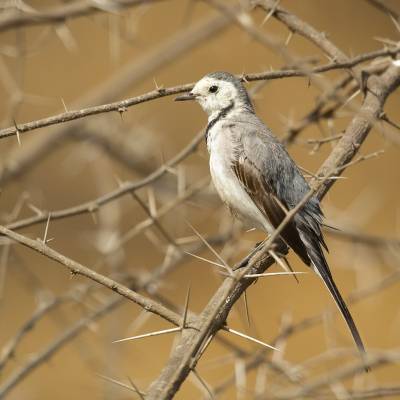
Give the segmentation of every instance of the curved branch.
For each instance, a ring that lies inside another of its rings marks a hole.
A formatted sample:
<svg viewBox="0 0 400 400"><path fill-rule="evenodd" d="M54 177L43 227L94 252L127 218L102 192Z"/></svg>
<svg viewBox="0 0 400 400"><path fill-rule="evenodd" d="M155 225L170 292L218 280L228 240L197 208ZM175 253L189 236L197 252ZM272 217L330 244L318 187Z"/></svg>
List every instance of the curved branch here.
<svg viewBox="0 0 400 400"><path fill-rule="evenodd" d="M0 233L5 236L47 257L68 268L73 275L82 275L112 290L122 296L134 302L146 310L155 314L172 323L179 327L183 319L179 315L165 307L161 304L136 292L106 276L99 273L69 258L47 246L42 240L34 240L12 231L0 225Z"/></svg>
<svg viewBox="0 0 400 400"><path fill-rule="evenodd" d="M367 84L368 91L360 110L354 117L346 129L345 132L319 170L322 177L336 165L336 170L333 172L335 176L341 175L343 171L343 166L349 163L353 158L366 138L372 127L379 118L383 110L384 104L387 98L400 84L400 67L393 64L379 77L374 75L369 78ZM325 181L318 194L323 197L332 185L334 181ZM311 184L315 183L315 178Z"/></svg>
<svg viewBox="0 0 400 400"><path fill-rule="evenodd" d="M387 5L384 1L380 0L366 0L369 4L387 15L391 16L397 20L398 22L400 19L400 14L394 10L394 9Z"/></svg>
<svg viewBox="0 0 400 400"><path fill-rule="evenodd" d="M157 379L151 384L147 396L148 400L163 399L171 399L179 389L180 386L190 372L195 366L202 353L202 348L208 339L214 335L224 324L231 307L246 289L251 282L241 279L242 275L235 273L234 277L228 277L222 284L199 317L197 324L199 331L186 331L175 348L167 364ZM335 181L326 179L333 171L342 172L350 160L355 156L377 117L381 111L387 97L400 83L400 69L393 64L381 77L373 76L367 82L369 91L362 107L352 120L341 140L335 147L321 167L317 175L326 177L322 183L316 179L313 183L316 190L319 186L318 197L322 199ZM257 253L250 261L258 273L266 270L274 262L264 254ZM359 368L364 369L364 365L357 364ZM279 251L286 252L284 248ZM248 266L243 273L247 272Z"/></svg>
<svg viewBox="0 0 400 400"><path fill-rule="evenodd" d="M6 395L26 377L30 375L37 368L52 357L67 344L83 331L89 327L91 323L105 316L124 303L124 298L120 296L116 297L110 296L109 300L79 320L67 330L66 330L41 351L37 353L25 363L13 374L5 380L0 388L0 398ZM188 257L188 253L180 252L174 257L170 259L167 264L163 263L153 271L151 275L143 281L136 283L130 287L132 290L139 291L151 286L160 281L167 273L171 271ZM216 245L224 243L229 239L230 235L220 235L208 238L208 242ZM186 249L191 252L195 252L205 247L204 242L200 241L191 245Z"/></svg>
<svg viewBox="0 0 400 400"><path fill-rule="evenodd" d="M268 12L272 11L272 15L287 26L291 31L299 34L313 43L318 47L334 61L339 62L345 62L349 60L345 53L343 52L327 38L325 34L317 30L309 24L303 21L298 17L277 4L277 2L273 0L253 0L251 4L262 8Z"/></svg>
<svg viewBox="0 0 400 400"><path fill-rule="evenodd" d="M94 212L104 205L121 197L137 190L156 181L166 174L169 170L184 160L191 154L195 152L204 135L202 131L194 137L190 143L171 159L156 170L141 180L122 183L119 188L97 198L79 205L56 211L43 212L35 216L31 217L8 224L6 228L14 230L28 227L46 221L50 216L52 220L60 219Z"/></svg>

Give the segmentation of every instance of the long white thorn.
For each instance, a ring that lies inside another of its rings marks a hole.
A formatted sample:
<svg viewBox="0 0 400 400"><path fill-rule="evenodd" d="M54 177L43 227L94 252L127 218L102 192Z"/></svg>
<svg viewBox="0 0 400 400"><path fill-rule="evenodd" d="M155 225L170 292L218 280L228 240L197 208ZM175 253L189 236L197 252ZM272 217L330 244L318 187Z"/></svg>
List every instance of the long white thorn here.
<svg viewBox="0 0 400 400"><path fill-rule="evenodd" d="M143 393L139 391L136 387L132 387L129 385L119 381L115 379L104 375L99 374L95 374L100 378L103 379L109 382L124 388L130 391L138 394L141 399L144 399L143 395L145 395Z"/></svg>
<svg viewBox="0 0 400 400"><path fill-rule="evenodd" d="M174 332L181 331L181 327L173 327L175 328L163 329L165 330L156 331L145 334L134 336L117 340L116 340L111 343L118 343L126 341L139 339L148 337L157 336Z"/></svg>
<svg viewBox="0 0 400 400"><path fill-rule="evenodd" d="M183 251L184 253L189 255L200 260L205 262L223 269L226 270L226 267L222 264L220 264L208 259L195 254L187 251Z"/></svg>
<svg viewBox="0 0 400 400"><path fill-rule="evenodd" d="M202 241L208 248L217 258L224 266L224 268L228 271L230 275L233 275L233 272L231 268L219 254L208 242L189 222L186 222L193 231Z"/></svg>
<svg viewBox="0 0 400 400"><path fill-rule="evenodd" d="M274 259L282 268L283 270L287 272L291 272L289 268L276 253L272 250L268 250L268 252Z"/></svg>
<svg viewBox="0 0 400 400"><path fill-rule="evenodd" d="M255 278L272 276L279 275L293 275L306 274L309 272L275 272L271 273L266 273L254 274L250 274L244 275L244 278L249 278L247 279Z"/></svg>
<svg viewBox="0 0 400 400"><path fill-rule="evenodd" d="M223 328L223 329L231 333L246 339L253 342L261 345L270 349L277 350L275 351L280 351L279 349L273 346L263 342L257 339L240 332L235 330L228 327Z"/></svg>

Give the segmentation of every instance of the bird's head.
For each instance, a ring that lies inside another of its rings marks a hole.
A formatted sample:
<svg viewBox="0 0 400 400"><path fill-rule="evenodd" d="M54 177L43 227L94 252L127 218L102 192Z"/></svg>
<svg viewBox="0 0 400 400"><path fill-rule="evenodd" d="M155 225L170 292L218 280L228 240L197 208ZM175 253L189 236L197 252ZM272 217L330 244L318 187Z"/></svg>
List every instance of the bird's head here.
<svg viewBox="0 0 400 400"><path fill-rule="evenodd" d="M243 108L253 111L253 107L247 92L239 78L229 73L223 72L215 72L206 75L197 82L191 92L180 96L175 99L176 101L193 100L197 100L207 114L212 118L228 107Z"/></svg>

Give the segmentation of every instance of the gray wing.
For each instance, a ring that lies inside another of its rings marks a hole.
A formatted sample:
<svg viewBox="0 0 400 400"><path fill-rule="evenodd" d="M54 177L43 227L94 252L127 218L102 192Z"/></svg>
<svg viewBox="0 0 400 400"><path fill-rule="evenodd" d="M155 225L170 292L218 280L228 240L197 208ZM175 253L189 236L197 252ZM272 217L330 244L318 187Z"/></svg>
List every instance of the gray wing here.
<svg viewBox="0 0 400 400"><path fill-rule="evenodd" d="M304 197L309 190L309 186L296 165L285 149L272 134L264 124L257 122L252 124L238 122L231 126L236 143L236 156L232 166L237 177L249 195L260 210L267 217L274 227L279 226L285 216L285 211L294 208ZM352 317L333 279L321 246L326 247L321 231L322 215L318 199L312 197L299 211L281 233L283 239L300 257L306 264L312 266L323 280L341 312L347 324L359 351L364 355L365 351L363 343Z"/></svg>
<svg viewBox="0 0 400 400"><path fill-rule="evenodd" d="M232 166L236 175L246 191L260 210L275 228L279 226L288 211L298 204L309 190L308 184L282 144L276 139L264 124L247 124L238 122L230 128L237 131L233 136L237 139L236 156ZM322 214L317 198L311 198L284 229L281 235L283 239L299 256L306 264L310 266L310 248L321 249L321 245L326 248L322 235L320 227L322 220ZM312 246L308 247L303 236L307 237L307 242L312 240Z"/></svg>

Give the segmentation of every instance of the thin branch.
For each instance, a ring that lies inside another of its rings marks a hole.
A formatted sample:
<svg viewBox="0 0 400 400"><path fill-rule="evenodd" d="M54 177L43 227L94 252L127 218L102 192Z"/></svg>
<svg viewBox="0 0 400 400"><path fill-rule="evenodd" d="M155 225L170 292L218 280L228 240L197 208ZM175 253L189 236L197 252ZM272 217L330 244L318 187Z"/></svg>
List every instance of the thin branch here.
<svg viewBox="0 0 400 400"><path fill-rule="evenodd" d="M164 97L174 95L191 90L195 83L188 83L186 84L165 88L159 88L138 96L115 102L81 109L74 111L70 111L39 120L21 124L0 130L0 139L11 136L16 135L17 131L21 134L45 127L76 120L90 116L95 115L112 112L125 112L129 108L136 105ZM306 77L311 74L317 74L339 69L346 69L376 58L394 56L400 53L400 47L393 47L362 54L351 59L338 62L332 62L318 67L310 68L307 72L297 69L291 69L238 75L238 77L246 81L272 80L293 77Z"/></svg>
<svg viewBox="0 0 400 400"><path fill-rule="evenodd" d="M61 335L54 340L40 352L21 366L18 370L5 380L0 388L0 398L6 395L26 377L30 375L33 371L53 356L68 343L83 331L89 327L91 323L107 315L118 307L124 304L122 296L112 297L98 308L81 319L68 329L63 331ZM153 285L160 280L175 267L188 257L182 252L176 253L175 257L170 259L167 265L163 264L154 270L151 276L139 284L131 287L137 291ZM217 244L221 242L224 242L230 237L225 235L219 235L208 239L209 242ZM205 245L202 243L195 243L187 248L193 251L197 251Z"/></svg>
<svg viewBox="0 0 400 400"><path fill-rule="evenodd" d="M370 131L375 121L379 120L379 116L386 100L390 93L397 88L400 83L400 68L392 65L379 77L372 75L368 81L368 91L360 111L356 114L346 129L343 135L321 167L319 175L326 176L327 171L331 171L333 175L340 176L344 169L343 166L350 163ZM319 191L319 196L323 197L335 181L333 180L326 180ZM332 170L332 166L337 166L336 170ZM317 180L313 179L311 185Z"/></svg>
<svg viewBox="0 0 400 400"><path fill-rule="evenodd" d="M378 387L371 389L362 390L356 391L350 391L349 395L351 396L351 399L356 400L379 399L380 398L396 397L400 396L400 386L381 386L383 387Z"/></svg>
<svg viewBox="0 0 400 400"><path fill-rule="evenodd" d="M69 342L74 338L93 321L98 319L107 314L117 306L120 302L120 298L113 298L96 311L90 313L78 321L68 329L65 329L61 335L42 351L36 354L32 354L28 361L6 379L0 388L0 399L5 396L26 377L40 365L52 357L59 349L63 347L65 343Z"/></svg>
<svg viewBox="0 0 400 400"><path fill-rule="evenodd" d="M348 304L354 304L371 296L386 288L390 287L398 283L400 278L400 272L396 271L386 277L380 281L375 283L369 287L354 292L348 296L346 300ZM324 312L315 316L304 319L295 324L288 325L273 341L274 344L298 332L301 332L305 330L323 322L324 316ZM337 309L332 309L330 312L338 313Z"/></svg>
<svg viewBox="0 0 400 400"><path fill-rule="evenodd" d="M392 351L382 352L372 356L368 357L368 359L363 362L359 362L337 368L329 374L322 375L317 377L301 387L301 388L288 391L283 393L279 393L279 398L283 400L296 399L307 397L311 394L316 392L319 389L335 382L338 382L351 377L363 371L366 366L372 368L394 363L398 363L400 360L400 353Z"/></svg>
<svg viewBox="0 0 400 400"><path fill-rule="evenodd" d="M98 6L91 0L80 0L60 6L54 7L44 10L29 13L27 12L16 12L6 17L0 18L0 32L3 32L12 29L30 26L53 24L58 24L69 19L85 16L88 16L92 14L105 11L105 7ZM153 4L165 0L114 0L108 4L109 9L119 10L124 8L138 6L146 4Z"/></svg>
<svg viewBox="0 0 400 400"><path fill-rule="evenodd" d="M39 320L40 320L51 311L57 307L62 304L64 299L60 298L55 298L50 301L44 304L39 306L38 308L33 314L21 327L18 331L3 348L1 352L0 359L0 372L4 367L9 360L14 356L17 348L19 344L22 340L35 326Z"/></svg>
<svg viewBox="0 0 400 400"><path fill-rule="evenodd" d="M70 105L70 109L78 109L93 104L99 104L112 101L134 85L140 83L162 66L171 62L195 46L211 37L229 25L229 21L221 15L217 15L203 19L187 29L183 29L168 37L139 59L135 57L123 67L114 73L111 78L82 97L77 101ZM48 135L36 138L36 141L27 146L16 147L13 151L9 151L9 156L3 163L0 173L0 182L3 184L28 171L30 166L39 164L48 153L64 143L66 139L79 129L78 120L66 126L51 130ZM35 121L30 128L39 128L43 123L47 126L48 119ZM147 94L158 98L164 90L157 89ZM124 107L116 109L119 113L125 111ZM143 101L150 99L144 95ZM16 135L15 127L11 135ZM140 95L135 101L140 101Z"/></svg>
<svg viewBox="0 0 400 400"><path fill-rule="evenodd" d="M354 292L347 297L346 302L348 305L355 304L372 296L382 291L383 289L388 288L398 283L400 278L400 272L396 271L380 281L366 288ZM323 322L326 310L318 315L306 318L294 324L293 323L285 326L272 342L276 347L281 342L296 334L311 328ZM282 369L277 364L273 364L265 358L268 352L267 350L262 350L255 354L243 354L242 357L246 357L249 359L246 363L246 371L250 371L265 363L272 368L288 377L290 382L297 382L293 379L293 375ZM215 393L220 393L226 389L234 380L234 376L231 376L218 386ZM338 309L330 309L329 312L338 313Z"/></svg>
<svg viewBox="0 0 400 400"><path fill-rule="evenodd" d="M396 20L400 22L400 14L390 7L387 3L382 0L366 0L366 1L377 9L381 11L387 15L394 17Z"/></svg>
<svg viewBox="0 0 400 400"><path fill-rule="evenodd" d="M182 318L177 314L158 303L103 275L63 255L47 246L46 244L38 240L33 240L12 231L0 225L0 233L21 244L49 258L66 267L75 275L82 275L110 289L124 297L134 302L146 310L160 316L175 325L180 326L182 322Z"/></svg>
<svg viewBox="0 0 400 400"><path fill-rule="evenodd" d="M326 37L326 35L318 31L312 26L279 5L278 6L274 0L252 0L252 5L264 8L268 12L273 11L272 15L287 26L291 31L299 34L313 43L318 47L334 61L337 62L344 62L348 61L348 57Z"/></svg>
<svg viewBox="0 0 400 400"><path fill-rule="evenodd" d="M196 151L198 146L204 137L202 131L193 138L191 142L172 158L146 177L138 181L124 182L116 189L108 193L97 198L79 205L61 210L48 212L43 211L32 217L11 223L6 226L10 229L15 230L31 226L42 222L46 221L50 213L52 221L78 215L97 212L99 208L127 194L129 194L143 187L153 183L169 172L171 168L182 162L185 159Z"/></svg>
<svg viewBox="0 0 400 400"><path fill-rule="evenodd" d="M287 134L283 137L282 142L288 145L294 142L298 135L312 123L317 123L322 120L333 118L338 110L342 105L342 99L337 97L336 93L344 89L351 84L347 91L346 97L352 95L358 88L358 84L354 80L352 76L346 75L338 80L329 91L323 93L317 100L315 107L305 115L296 123L290 123L287 129ZM379 64L380 65L370 65L362 69L370 74L380 74L386 70L391 62L387 61ZM335 103L329 106L324 109L328 102L334 98Z"/></svg>

